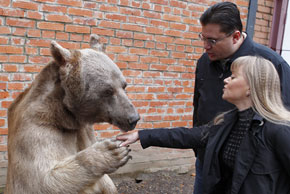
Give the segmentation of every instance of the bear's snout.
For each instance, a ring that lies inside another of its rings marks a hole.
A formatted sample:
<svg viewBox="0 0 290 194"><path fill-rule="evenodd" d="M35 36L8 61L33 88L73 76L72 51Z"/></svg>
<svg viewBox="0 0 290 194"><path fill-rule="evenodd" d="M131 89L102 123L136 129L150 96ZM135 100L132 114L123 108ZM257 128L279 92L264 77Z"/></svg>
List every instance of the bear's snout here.
<svg viewBox="0 0 290 194"><path fill-rule="evenodd" d="M139 114L135 114L135 115L129 117L128 121L129 125L133 128L131 129L134 129L137 123L140 119L140 118Z"/></svg>

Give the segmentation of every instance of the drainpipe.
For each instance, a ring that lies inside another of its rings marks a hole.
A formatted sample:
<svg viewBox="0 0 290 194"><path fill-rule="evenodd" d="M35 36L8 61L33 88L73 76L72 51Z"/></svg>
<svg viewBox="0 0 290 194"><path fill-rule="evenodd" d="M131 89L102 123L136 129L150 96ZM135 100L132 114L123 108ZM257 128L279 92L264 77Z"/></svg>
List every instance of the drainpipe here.
<svg viewBox="0 0 290 194"><path fill-rule="evenodd" d="M257 0L250 0L249 5L248 16L246 30L248 36L252 38L253 38L254 32L255 23L256 19L257 5Z"/></svg>
<svg viewBox="0 0 290 194"><path fill-rule="evenodd" d="M283 39L285 26L287 11L288 4L288 0L275 0L273 17L272 18L272 25L270 35L269 47L271 48L279 54L281 54Z"/></svg>

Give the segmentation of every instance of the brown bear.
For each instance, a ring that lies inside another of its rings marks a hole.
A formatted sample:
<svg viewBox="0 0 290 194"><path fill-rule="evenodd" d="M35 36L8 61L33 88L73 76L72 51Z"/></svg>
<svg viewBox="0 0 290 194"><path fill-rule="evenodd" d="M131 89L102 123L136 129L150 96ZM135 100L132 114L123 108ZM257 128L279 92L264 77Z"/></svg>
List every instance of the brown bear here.
<svg viewBox="0 0 290 194"><path fill-rule="evenodd" d="M92 127L94 123L105 122L111 123L124 131L128 131L134 129L140 117L125 93L126 81L119 68L103 51L103 47L97 35L92 35L90 39L91 48L69 51L53 41L50 48L53 59L38 75L29 88L19 95L8 109L8 168L6 194L56 194L99 193L112 194L117 193L117 189L108 175L127 163L129 157L129 148L119 147L120 142L113 139L97 140Z"/></svg>

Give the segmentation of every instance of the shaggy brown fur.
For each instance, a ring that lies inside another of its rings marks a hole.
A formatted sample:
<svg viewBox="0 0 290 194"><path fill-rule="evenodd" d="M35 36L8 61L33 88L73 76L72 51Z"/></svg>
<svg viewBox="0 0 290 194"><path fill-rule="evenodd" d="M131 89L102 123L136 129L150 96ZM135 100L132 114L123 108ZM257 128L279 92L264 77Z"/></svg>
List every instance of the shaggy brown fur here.
<svg viewBox="0 0 290 194"><path fill-rule="evenodd" d="M113 140L96 141L92 125L97 122L108 122L117 126L124 131L132 130L139 119L139 115L125 93L126 81L118 67L99 49L104 47L99 43L97 36L91 36L91 49L84 49L71 52L55 42L51 43L51 52L54 60L47 65L39 74L30 87L20 94L9 108L8 119L9 132L8 137L8 168L6 194L54 194L101 193L110 194L117 193L115 186L106 173L111 173L127 163L129 150L118 146L120 142Z"/></svg>

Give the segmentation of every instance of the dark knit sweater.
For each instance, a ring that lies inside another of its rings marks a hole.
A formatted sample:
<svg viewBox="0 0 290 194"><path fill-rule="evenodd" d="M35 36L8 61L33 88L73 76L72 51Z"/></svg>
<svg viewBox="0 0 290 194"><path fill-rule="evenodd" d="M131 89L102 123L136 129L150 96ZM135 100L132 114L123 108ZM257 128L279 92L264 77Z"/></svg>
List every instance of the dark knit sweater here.
<svg viewBox="0 0 290 194"><path fill-rule="evenodd" d="M232 129L223 146L222 151L220 156L221 162L223 166L223 173L225 176L225 184L227 188L226 190L230 190L233 171L235 163L236 156L238 152L239 148L244 137L248 130L249 130L254 113L254 111L250 108L243 111L240 111L238 115L239 117L237 121Z"/></svg>

